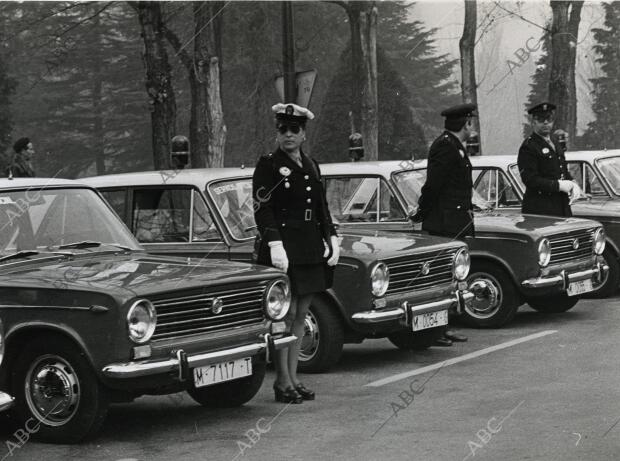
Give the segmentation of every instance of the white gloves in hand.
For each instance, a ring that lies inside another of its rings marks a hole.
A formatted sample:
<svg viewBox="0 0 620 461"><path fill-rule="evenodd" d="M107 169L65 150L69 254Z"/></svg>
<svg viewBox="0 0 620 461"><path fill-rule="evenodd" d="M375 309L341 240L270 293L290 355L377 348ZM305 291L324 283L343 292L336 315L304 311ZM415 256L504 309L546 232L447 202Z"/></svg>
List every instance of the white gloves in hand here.
<svg viewBox="0 0 620 461"><path fill-rule="evenodd" d="M573 188L573 187L577 185L572 181L566 180L558 180L559 186L559 190L568 194L570 194Z"/></svg>
<svg viewBox="0 0 620 461"><path fill-rule="evenodd" d="M575 201L581 198L586 197L586 195L583 191L579 186L578 184L574 183L574 187L569 195L569 204L571 204Z"/></svg>
<svg viewBox="0 0 620 461"><path fill-rule="evenodd" d="M282 241L273 241L269 243L271 260L273 265L277 268L283 270L285 273L288 269L289 264L286 252L283 246Z"/></svg>
<svg viewBox="0 0 620 461"><path fill-rule="evenodd" d="M332 256L327 260L327 264L330 266L334 266L338 263L340 251L338 237L336 236L331 236Z"/></svg>

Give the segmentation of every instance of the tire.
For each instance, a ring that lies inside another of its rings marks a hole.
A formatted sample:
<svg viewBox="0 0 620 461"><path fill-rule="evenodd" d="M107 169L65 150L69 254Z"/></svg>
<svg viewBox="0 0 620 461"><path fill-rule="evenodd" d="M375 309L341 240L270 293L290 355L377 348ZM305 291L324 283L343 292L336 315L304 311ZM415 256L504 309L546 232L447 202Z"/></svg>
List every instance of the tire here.
<svg viewBox="0 0 620 461"><path fill-rule="evenodd" d="M338 362L342 354L344 339L344 330L340 316L336 309L319 297L314 299L305 320L305 330L300 349L298 366L298 370L307 373L319 373L327 371Z"/></svg>
<svg viewBox="0 0 620 461"><path fill-rule="evenodd" d="M252 360L252 368L253 372L251 376L231 381L224 382L216 385L197 388L192 388L187 390L188 393L196 402L205 407L214 408L222 408L237 407L242 405L250 400L257 394L261 387L264 380L266 365L263 359L255 356Z"/></svg>
<svg viewBox="0 0 620 461"><path fill-rule="evenodd" d="M505 270L498 265L484 261L473 261L467 281L468 288L475 296L471 303L464 307L461 320L468 325L478 328L498 328L510 322L514 317L520 304L520 296L514 283Z"/></svg>
<svg viewBox="0 0 620 461"><path fill-rule="evenodd" d="M620 263L615 253L609 248L607 246L602 255L605 262L609 267L609 270L600 287L594 291L581 297L588 298L595 298L600 299L609 297L613 295L617 292L620 285Z"/></svg>
<svg viewBox="0 0 620 461"><path fill-rule="evenodd" d="M567 311L576 305L579 300L579 297L570 297L564 293L561 294L531 298L527 301L532 308L542 313L562 313Z"/></svg>
<svg viewBox="0 0 620 461"><path fill-rule="evenodd" d="M417 351L425 350L432 346L437 339L442 336L445 326L442 326L416 332L404 330L389 335L388 338L395 346L402 350L419 350Z"/></svg>
<svg viewBox="0 0 620 461"><path fill-rule="evenodd" d="M99 431L107 414L109 399L108 392L98 379L89 361L76 344L64 338L50 336L37 339L25 345L14 361L10 374L11 393L16 399L11 411L15 420L22 429L39 427L38 431L29 431L32 437L38 440L56 443L76 443L94 436Z"/></svg>

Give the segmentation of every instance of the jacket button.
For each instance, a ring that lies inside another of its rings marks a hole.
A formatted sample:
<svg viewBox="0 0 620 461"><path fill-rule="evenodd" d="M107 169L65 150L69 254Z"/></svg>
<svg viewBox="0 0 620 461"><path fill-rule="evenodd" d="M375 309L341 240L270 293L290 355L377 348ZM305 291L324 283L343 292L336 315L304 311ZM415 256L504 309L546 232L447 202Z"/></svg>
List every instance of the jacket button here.
<svg viewBox="0 0 620 461"><path fill-rule="evenodd" d="M307 186L306 189L307 191L311 191L311 187L309 186Z"/></svg>
<svg viewBox="0 0 620 461"><path fill-rule="evenodd" d="M309 178L309 175L305 175L304 178L306 180L310 179Z"/></svg>
<svg viewBox="0 0 620 461"><path fill-rule="evenodd" d="M284 227L287 225L284 223L283 222L281 226Z"/></svg>
<svg viewBox="0 0 620 461"><path fill-rule="evenodd" d="M311 198L309 198L305 201L307 201L307 203L311 203Z"/></svg>

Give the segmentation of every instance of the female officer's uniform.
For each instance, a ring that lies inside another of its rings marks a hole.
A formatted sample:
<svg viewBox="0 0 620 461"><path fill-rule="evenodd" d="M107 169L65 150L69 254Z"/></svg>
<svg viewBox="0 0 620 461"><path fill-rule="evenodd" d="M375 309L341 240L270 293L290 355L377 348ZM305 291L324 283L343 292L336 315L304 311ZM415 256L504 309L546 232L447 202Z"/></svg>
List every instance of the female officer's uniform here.
<svg viewBox="0 0 620 461"><path fill-rule="evenodd" d="M327 258L323 256L327 245L331 249L330 237L336 235L335 227L332 222L320 177L320 171L316 162L301 152L302 165L301 167L279 148L275 152L262 156L257 165L253 177L253 189L255 204L255 218L260 236L257 241L257 263L271 265L268 242L282 240L289 262L288 274L291 280L293 293L299 295L323 291L332 286L333 269L326 264Z"/></svg>

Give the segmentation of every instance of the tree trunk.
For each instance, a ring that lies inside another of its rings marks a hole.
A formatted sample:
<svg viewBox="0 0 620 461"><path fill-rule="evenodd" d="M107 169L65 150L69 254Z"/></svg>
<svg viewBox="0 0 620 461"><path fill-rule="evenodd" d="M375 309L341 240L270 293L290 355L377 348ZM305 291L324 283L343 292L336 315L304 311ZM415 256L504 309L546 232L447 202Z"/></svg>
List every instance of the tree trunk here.
<svg viewBox="0 0 620 461"><path fill-rule="evenodd" d="M459 42L461 70L462 74L461 83L462 96L463 102L477 104L477 86L475 68L475 42L477 27L477 0L465 0L465 13L463 34ZM480 140L480 125L478 117L473 117L472 122ZM481 147L478 154L482 153Z"/></svg>
<svg viewBox="0 0 620 461"><path fill-rule="evenodd" d="M378 101L377 78L377 25L378 11L374 2L360 1L356 2L339 3L346 11L349 19L351 34L351 55L353 90L352 107L353 119L356 129L360 129L363 139L365 154L365 160L378 160Z"/></svg>
<svg viewBox="0 0 620 461"><path fill-rule="evenodd" d="M176 104L171 81L171 71L163 37L163 26L160 2L130 2L131 6L137 11L145 46L143 55L146 71L146 86L151 114L153 159L154 169L164 169L170 167L169 153L170 149L170 141L175 133L176 111Z"/></svg>
<svg viewBox="0 0 620 461"><path fill-rule="evenodd" d="M103 126L102 95L102 69L101 64L102 60L100 47L95 47L92 51L95 55L93 74L92 102L93 106L93 131L95 162L97 175L101 175L105 174L105 138ZM97 43L101 44L100 16L97 14L93 20L93 28L97 38Z"/></svg>
<svg viewBox="0 0 620 461"><path fill-rule="evenodd" d="M551 45L551 75L549 83L549 101L557 106L555 128L564 129L568 134L569 141L575 140L576 131L576 89L575 78L576 56L576 45L578 41L578 31L583 1L563 1L551 0L551 6L553 15Z"/></svg>

